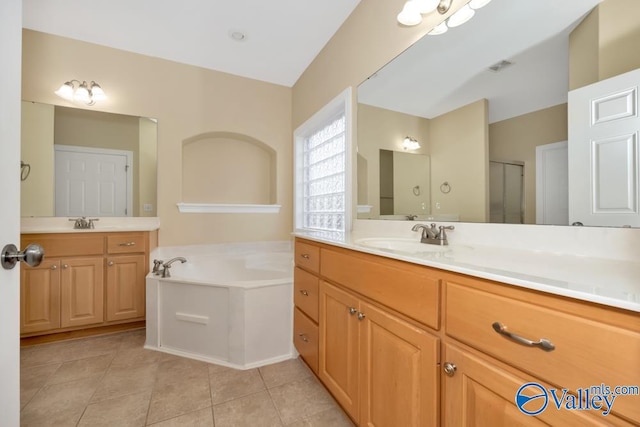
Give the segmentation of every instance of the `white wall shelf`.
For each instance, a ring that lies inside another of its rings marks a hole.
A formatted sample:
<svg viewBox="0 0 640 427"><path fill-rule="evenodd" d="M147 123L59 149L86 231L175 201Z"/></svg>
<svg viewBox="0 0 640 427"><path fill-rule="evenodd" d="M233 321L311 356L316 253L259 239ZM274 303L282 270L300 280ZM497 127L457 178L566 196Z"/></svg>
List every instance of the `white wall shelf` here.
<svg viewBox="0 0 640 427"><path fill-rule="evenodd" d="M243 204L225 204L203 203L186 203L182 202L177 204L178 208L181 213L257 213L276 214L280 212L281 205Z"/></svg>

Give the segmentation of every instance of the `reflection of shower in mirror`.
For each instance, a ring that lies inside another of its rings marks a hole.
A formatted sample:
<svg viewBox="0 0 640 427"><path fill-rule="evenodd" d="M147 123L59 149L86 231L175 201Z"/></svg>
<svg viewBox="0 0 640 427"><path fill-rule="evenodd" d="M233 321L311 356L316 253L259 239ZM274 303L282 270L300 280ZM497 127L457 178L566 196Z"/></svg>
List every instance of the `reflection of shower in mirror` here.
<svg viewBox="0 0 640 427"><path fill-rule="evenodd" d="M20 174L21 181L26 181L29 175L31 170L31 166L23 161L22 160L20 164L21 168L21 176Z"/></svg>

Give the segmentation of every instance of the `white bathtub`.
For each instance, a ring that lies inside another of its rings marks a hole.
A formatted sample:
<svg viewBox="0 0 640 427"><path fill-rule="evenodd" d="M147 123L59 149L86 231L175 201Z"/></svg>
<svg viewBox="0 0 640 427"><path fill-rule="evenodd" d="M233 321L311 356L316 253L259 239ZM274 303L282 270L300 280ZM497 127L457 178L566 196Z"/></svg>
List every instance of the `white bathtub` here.
<svg viewBox="0 0 640 427"><path fill-rule="evenodd" d="M257 243L163 247L156 249L150 258L166 260L178 256L186 257L187 263L174 262L170 270L171 278L162 278L150 273L146 280L146 348L241 369L248 369L292 358L295 353L292 342L293 278L292 250L290 242L263 242Z"/></svg>

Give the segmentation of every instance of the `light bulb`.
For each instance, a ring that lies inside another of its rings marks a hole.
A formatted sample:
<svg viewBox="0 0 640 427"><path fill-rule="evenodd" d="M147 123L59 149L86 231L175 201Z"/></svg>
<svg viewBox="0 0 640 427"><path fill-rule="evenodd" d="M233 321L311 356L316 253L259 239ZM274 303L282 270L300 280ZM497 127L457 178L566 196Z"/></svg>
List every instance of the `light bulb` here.
<svg viewBox="0 0 640 427"><path fill-rule="evenodd" d="M75 91L74 96L75 100L87 103L91 102L91 99L89 91L87 87L87 84L85 80Z"/></svg>
<svg viewBox="0 0 640 427"><path fill-rule="evenodd" d="M471 0L468 4L470 8L475 9L479 9L487 5L491 0Z"/></svg>
<svg viewBox="0 0 640 427"><path fill-rule="evenodd" d="M90 85L91 98L95 101L98 101L106 99L106 95L100 86L96 83L92 81Z"/></svg>
<svg viewBox="0 0 640 427"><path fill-rule="evenodd" d="M59 89L54 92L57 95L64 99L68 100L72 100L73 98L74 93L73 84L70 82L65 82Z"/></svg>
<svg viewBox="0 0 640 427"><path fill-rule="evenodd" d="M459 26L465 23L471 19L475 15L475 11L468 6L470 5L465 5L460 9L448 18L448 27L453 28Z"/></svg>
<svg viewBox="0 0 640 427"><path fill-rule="evenodd" d="M439 3L439 0L412 0L416 5L417 8L419 12L420 13L424 15L432 12L435 11Z"/></svg>
<svg viewBox="0 0 640 427"><path fill-rule="evenodd" d="M448 27L446 21L440 24L431 30L428 34L429 35L440 35L445 33L448 31Z"/></svg>
<svg viewBox="0 0 640 427"><path fill-rule="evenodd" d="M406 2L401 12L397 15L397 19L400 24L407 26L414 26L419 24L422 20L422 16L419 11L416 2L411 0Z"/></svg>

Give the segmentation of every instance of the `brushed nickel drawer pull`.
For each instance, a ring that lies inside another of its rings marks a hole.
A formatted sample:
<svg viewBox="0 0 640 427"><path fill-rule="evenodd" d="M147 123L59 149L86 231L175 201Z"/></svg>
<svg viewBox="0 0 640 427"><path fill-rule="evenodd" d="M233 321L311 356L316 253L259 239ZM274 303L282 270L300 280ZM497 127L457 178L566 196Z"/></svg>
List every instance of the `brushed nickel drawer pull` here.
<svg viewBox="0 0 640 427"><path fill-rule="evenodd" d="M310 259L310 255L306 253L302 253L304 254L301 254L301 257L305 259Z"/></svg>
<svg viewBox="0 0 640 427"><path fill-rule="evenodd" d="M306 290L300 290L300 293L305 296L309 296L309 292Z"/></svg>
<svg viewBox="0 0 640 427"><path fill-rule="evenodd" d="M119 243L118 246L122 246L126 247L135 246L136 243L132 241L133 242L129 242Z"/></svg>
<svg viewBox="0 0 640 427"><path fill-rule="evenodd" d="M303 342L308 343L309 341L308 336L307 338L306 334L301 333L300 335L299 333L299 336Z"/></svg>
<svg viewBox="0 0 640 427"><path fill-rule="evenodd" d="M499 322L494 322L492 325L493 329L498 333L522 345L534 347L538 347L545 351L552 351L555 349L555 345L548 339L542 338L538 341L533 341L520 336L511 332L507 331L507 327Z"/></svg>

